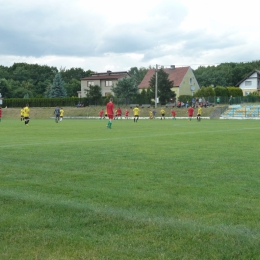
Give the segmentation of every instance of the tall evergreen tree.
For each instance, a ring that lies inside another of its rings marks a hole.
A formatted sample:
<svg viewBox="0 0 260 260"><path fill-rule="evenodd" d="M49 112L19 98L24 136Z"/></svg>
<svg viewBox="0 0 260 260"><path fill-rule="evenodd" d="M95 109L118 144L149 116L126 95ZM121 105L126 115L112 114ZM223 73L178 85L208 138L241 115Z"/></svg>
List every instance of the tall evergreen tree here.
<svg viewBox="0 0 260 260"><path fill-rule="evenodd" d="M66 91L64 86L65 84L60 74L61 73L57 73L54 78L52 87L51 88L48 93L48 97L51 98L60 98L65 97L67 96Z"/></svg>
<svg viewBox="0 0 260 260"><path fill-rule="evenodd" d="M89 99L91 103L92 102L95 104L93 105L97 105L101 99L102 95L101 88L99 85L91 85L90 84L89 89L86 90L88 99Z"/></svg>
<svg viewBox="0 0 260 260"><path fill-rule="evenodd" d="M138 87L134 79L135 78L129 77L131 78L124 77L118 81L115 87L113 85L112 90L115 94L115 96L124 98L126 103L127 103L127 99L128 100L136 95L138 91Z"/></svg>
<svg viewBox="0 0 260 260"><path fill-rule="evenodd" d="M157 87L158 85L157 93L160 100L160 103L165 103L169 101L172 98L176 96L175 92L170 89L174 87L174 82L169 80L168 78L169 74L166 73L163 68L162 68L158 70L157 75L158 76L157 81ZM150 80L149 84L150 86L154 97L155 95L155 89L156 81L156 77L154 74L153 76Z"/></svg>

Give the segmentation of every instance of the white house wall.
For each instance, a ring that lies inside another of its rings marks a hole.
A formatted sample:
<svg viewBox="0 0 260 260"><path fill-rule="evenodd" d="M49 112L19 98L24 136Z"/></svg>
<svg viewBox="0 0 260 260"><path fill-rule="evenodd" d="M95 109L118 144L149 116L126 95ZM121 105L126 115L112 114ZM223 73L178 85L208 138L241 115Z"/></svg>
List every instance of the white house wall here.
<svg viewBox="0 0 260 260"><path fill-rule="evenodd" d="M103 97L104 96L108 93L109 93L113 94L112 90L112 86L106 86L106 81L108 80L82 80L81 83L81 93L77 95L81 95L81 97L86 97L86 89L88 89L88 83L93 81L94 85L97 85L101 87L101 92ZM118 81L116 80L109 80L112 81L112 82L113 87L114 85L115 87Z"/></svg>
<svg viewBox="0 0 260 260"><path fill-rule="evenodd" d="M253 92L254 92L260 89L260 83L258 78L257 80L257 74L256 72L254 73L248 78L243 81L239 86L242 90L243 91L243 95L247 95L250 91L250 93ZM251 85L246 85L246 81L251 81Z"/></svg>

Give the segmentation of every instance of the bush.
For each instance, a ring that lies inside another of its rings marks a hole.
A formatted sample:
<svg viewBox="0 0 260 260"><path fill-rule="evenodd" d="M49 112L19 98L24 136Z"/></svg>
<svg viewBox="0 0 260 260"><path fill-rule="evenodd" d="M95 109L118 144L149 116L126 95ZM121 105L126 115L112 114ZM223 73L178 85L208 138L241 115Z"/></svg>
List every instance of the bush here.
<svg viewBox="0 0 260 260"><path fill-rule="evenodd" d="M21 98L11 98L7 99L3 99L3 107L14 107L12 108L19 107L24 107L27 103L32 107L46 107L65 106L75 106L79 103L84 104L82 105L87 106L89 105L88 100L87 98L25 98L27 99Z"/></svg>

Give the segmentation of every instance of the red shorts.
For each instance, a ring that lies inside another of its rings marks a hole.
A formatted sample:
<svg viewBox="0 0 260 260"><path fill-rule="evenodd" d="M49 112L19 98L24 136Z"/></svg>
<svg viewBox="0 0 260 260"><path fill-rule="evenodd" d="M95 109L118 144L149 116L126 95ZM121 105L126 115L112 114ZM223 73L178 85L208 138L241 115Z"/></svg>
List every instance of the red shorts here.
<svg viewBox="0 0 260 260"><path fill-rule="evenodd" d="M113 114L108 114L108 118L111 119L113 119Z"/></svg>

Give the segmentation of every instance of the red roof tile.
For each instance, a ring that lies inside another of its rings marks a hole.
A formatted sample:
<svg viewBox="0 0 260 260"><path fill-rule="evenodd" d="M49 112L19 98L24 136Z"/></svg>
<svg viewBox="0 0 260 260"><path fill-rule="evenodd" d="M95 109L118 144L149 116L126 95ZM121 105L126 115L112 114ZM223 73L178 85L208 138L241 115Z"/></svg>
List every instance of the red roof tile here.
<svg viewBox="0 0 260 260"><path fill-rule="evenodd" d="M185 75L190 67L182 67L173 69L167 68L165 68L164 71L168 74L169 74L168 78L169 80L174 82L174 87L179 87ZM138 87L141 88L145 88L149 87L149 83L151 78L155 73L155 69L150 69L147 73Z"/></svg>

